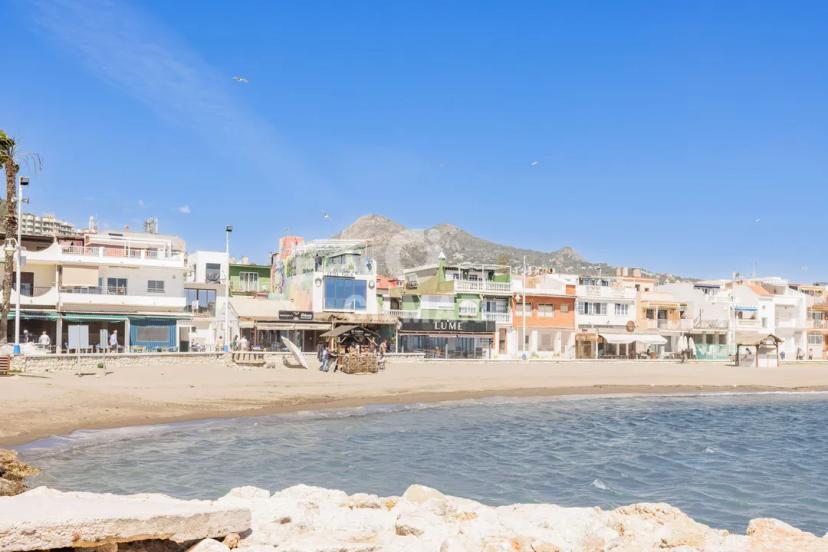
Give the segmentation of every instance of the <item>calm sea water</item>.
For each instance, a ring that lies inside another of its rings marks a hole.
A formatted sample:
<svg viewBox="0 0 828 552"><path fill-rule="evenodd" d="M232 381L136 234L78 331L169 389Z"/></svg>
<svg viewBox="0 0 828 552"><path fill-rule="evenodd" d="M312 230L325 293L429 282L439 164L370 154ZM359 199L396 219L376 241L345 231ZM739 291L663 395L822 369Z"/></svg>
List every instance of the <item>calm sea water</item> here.
<svg viewBox="0 0 828 552"><path fill-rule="evenodd" d="M683 397L567 398L524 400L499 399L438 405L378 406L355 409L113 430L78 432L70 436L42 441L21 448L21 455L45 471L36 482L62 489L120 492L161 492L182 497L214 498L237 486L250 484L274 490L300 483L387 495L399 494L413 481L490 504L521 502L550 502L563 505L612 507L639 501L667 501L707 524L741 532L751 517L772 516L820 535L828 531L828 395L763 394Z"/></svg>

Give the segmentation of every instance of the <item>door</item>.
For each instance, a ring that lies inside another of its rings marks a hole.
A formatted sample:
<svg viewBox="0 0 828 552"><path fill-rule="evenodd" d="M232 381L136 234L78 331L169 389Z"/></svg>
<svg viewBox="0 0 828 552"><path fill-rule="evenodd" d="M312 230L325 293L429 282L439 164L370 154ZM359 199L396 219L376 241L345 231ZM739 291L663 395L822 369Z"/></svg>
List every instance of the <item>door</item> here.
<svg viewBox="0 0 828 552"><path fill-rule="evenodd" d="M21 272L21 295L30 297L34 295L34 276L32 272Z"/></svg>

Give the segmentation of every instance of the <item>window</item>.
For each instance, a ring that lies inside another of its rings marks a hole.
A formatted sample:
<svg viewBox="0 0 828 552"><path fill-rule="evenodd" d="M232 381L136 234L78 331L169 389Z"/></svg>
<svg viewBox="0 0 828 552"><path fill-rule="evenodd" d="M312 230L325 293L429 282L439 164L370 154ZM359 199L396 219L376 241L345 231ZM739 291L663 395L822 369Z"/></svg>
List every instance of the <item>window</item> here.
<svg viewBox="0 0 828 552"><path fill-rule="evenodd" d="M337 310L359 310L364 311L366 308L367 284L365 280L359 280L351 278L337 277L325 277L324 281L325 301L325 308Z"/></svg>
<svg viewBox="0 0 828 552"><path fill-rule="evenodd" d="M217 263L206 263L205 268L205 276L206 282L216 283L220 282L221 276L221 264Z"/></svg>
<svg viewBox="0 0 828 552"><path fill-rule="evenodd" d="M645 317L651 320L655 318L655 314L654 309L648 308L646 311Z"/></svg>
<svg viewBox="0 0 828 552"><path fill-rule="evenodd" d="M811 345L823 345L823 338L822 334L809 334L808 337L808 343Z"/></svg>
<svg viewBox="0 0 828 552"><path fill-rule="evenodd" d="M540 332L539 337L538 350L547 352L555 350L555 334L552 332Z"/></svg>
<svg viewBox="0 0 828 552"><path fill-rule="evenodd" d="M147 287L147 292L157 294L163 294L165 287L165 282L162 280L148 280Z"/></svg>
<svg viewBox="0 0 828 552"><path fill-rule="evenodd" d="M555 305L553 304L538 304L538 317L554 317Z"/></svg>
<svg viewBox="0 0 828 552"><path fill-rule="evenodd" d="M458 309L460 316L477 316L478 312L478 305L476 301L468 299L460 301Z"/></svg>
<svg viewBox="0 0 828 552"><path fill-rule="evenodd" d="M628 304L616 303L615 306L615 315L621 316L625 316L628 315L628 310L629 306Z"/></svg>
<svg viewBox="0 0 828 552"><path fill-rule="evenodd" d="M170 335L170 326L140 326L136 328L136 341L141 342L168 342Z"/></svg>
<svg viewBox="0 0 828 552"><path fill-rule="evenodd" d="M528 302L524 304L522 301L517 304L517 315L524 317L532 317L532 303Z"/></svg>
<svg viewBox="0 0 828 552"><path fill-rule="evenodd" d="M485 312L504 313L504 314L509 312L509 300L504 298L490 298L484 300L484 308Z"/></svg>
<svg viewBox="0 0 828 552"><path fill-rule="evenodd" d="M561 313L565 313L564 314L569 312L569 304L562 304L561 306L560 304L560 309Z"/></svg>
<svg viewBox="0 0 828 552"><path fill-rule="evenodd" d="M216 290L208 289L188 289L186 291L187 308L193 313L204 313L215 314L216 300Z"/></svg>
<svg viewBox="0 0 828 552"><path fill-rule="evenodd" d="M424 309L450 310L454 310L454 300L453 296L447 295L443 296L439 295L423 295L421 298L421 308Z"/></svg>
<svg viewBox="0 0 828 552"><path fill-rule="evenodd" d="M578 306L578 310L579 314L590 315L607 315L607 303L587 302L579 302Z"/></svg>
<svg viewBox="0 0 828 552"><path fill-rule="evenodd" d="M107 278L107 294L114 295L127 295L127 278Z"/></svg>
<svg viewBox="0 0 828 552"><path fill-rule="evenodd" d="M239 272L239 290L243 292L254 292L258 291L258 273L254 272Z"/></svg>

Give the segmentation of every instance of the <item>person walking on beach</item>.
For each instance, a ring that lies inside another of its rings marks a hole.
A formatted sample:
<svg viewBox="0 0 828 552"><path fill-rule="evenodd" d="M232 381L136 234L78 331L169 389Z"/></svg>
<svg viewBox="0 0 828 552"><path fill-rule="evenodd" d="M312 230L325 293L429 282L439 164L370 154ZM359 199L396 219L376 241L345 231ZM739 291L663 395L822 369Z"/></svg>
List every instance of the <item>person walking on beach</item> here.
<svg viewBox="0 0 828 552"><path fill-rule="evenodd" d="M109 339L109 346L113 351L117 353L118 351L118 341L117 330L114 330L110 336Z"/></svg>
<svg viewBox="0 0 828 552"><path fill-rule="evenodd" d="M329 362L329 352L327 346L323 346L321 353L321 362L320 371L328 372L329 368L328 364Z"/></svg>
<svg viewBox="0 0 828 552"><path fill-rule="evenodd" d="M44 330L38 340L38 344L43 347L46 348L50 346L51 342L50 338L45 330Z"/></svg>

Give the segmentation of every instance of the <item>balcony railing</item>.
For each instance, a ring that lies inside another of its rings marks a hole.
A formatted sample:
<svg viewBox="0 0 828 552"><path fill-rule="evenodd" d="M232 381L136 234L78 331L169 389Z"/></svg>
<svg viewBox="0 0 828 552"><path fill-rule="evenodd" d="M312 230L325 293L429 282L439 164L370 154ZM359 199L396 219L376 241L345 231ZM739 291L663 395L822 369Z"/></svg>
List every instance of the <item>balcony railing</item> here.
<svg viewBox="0 0 828 552"><path fill-rule="evenodd" d="M122 286L102 286L98 287L60 287L60 293L82 294L105 295L127 295L127 288Z"/></svg>
<svg viewBox="0 0 828 552"><path fill-rule="evenodd" d="M454 288L455 292L491 293L504 294L511 294L511 283L507 282L496 282L484 280L454 280Z"/></svg>
<svg viewBox="0 0 828 552"><path fill-rule="evenodd" d="M39 297L45 295L55 288L52 286L32 286L32 285L23 283L21 286L21 297Z"/></svg>
<svg viewBox="0 0 828 552"><path fill-rule="evenodd" d="M417 310L411 310L391 309L389 312L390 315L399 319L416 319L421 318L421 313Z"/></svg>
<svg viewBox="0 0 828 552"><path fill-rule="evenodd" d="M183 260L183 255L179 253L169 254L162 250L150 249L129 249L112 247L63 245L61 248L62 253L69 255L73 255L87 257L101 257L120 258L164 260Z"/></svg>
<svg viewBox="0 0 828 552"><path fill-rule="evenodd" d="M720 329L720 330L729 328L729 322L726 320L705 320L698 319L694 321L693 327L700 330L709 329Z"/></svg>
<svg viewBox="0 0 828 552"><path fill-rule="evenodd" d="M812 329L824 329L828 328L828 319L808 319L808 327Z"/></svg>
<svg viewBox="0 0 828 552"><path fill-rule="evenodd" d="M491 312L484 312L483 315L484 320L493 321L499 324L508 324L512 323L512 313L510 312L505 313Z"/></svg>
<svg viewBox="0 0 828 552"><path fill-rule="evenodd" d="M737 327L750 328L757 328L761 327L761 321L757 319L738 319L737 317L736 322Z"/></svg>

